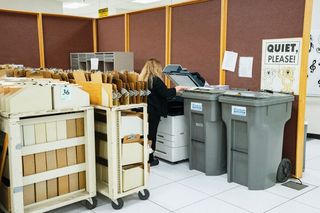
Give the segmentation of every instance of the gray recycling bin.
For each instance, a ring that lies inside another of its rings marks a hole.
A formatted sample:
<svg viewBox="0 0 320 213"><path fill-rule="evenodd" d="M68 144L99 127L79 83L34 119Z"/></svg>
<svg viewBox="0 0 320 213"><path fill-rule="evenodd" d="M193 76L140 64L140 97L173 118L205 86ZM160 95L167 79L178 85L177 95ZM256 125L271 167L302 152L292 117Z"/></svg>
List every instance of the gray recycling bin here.
<svg viewBox="0 0 320 213"><path fill-rule="evenodd" d="M218 101L218 96L222 94L223 91L219 90L205 89L196 89L192 91L185 91L182 95L184 98L184 111L186 122L187 137L189 141L189 168L204 172L207 175L220 175L226 173L226 150L227 146L226 142L225 127L221 117L221 105Z"/></svg>
<svg viewBox="0 0 320 213"><path fill-rule="evenodd" d="M227 164L228 182L235 182L239 184L247 186L251 190L260 190L268 188L274 185L276 181L278 167L282 159L283 137L285 124L291 117L292 104L294 97L289 95L274 93L274 94L258 92L248 92L230 91L219 97L222 109L222 118L226 125L227 131Z"/></svg>

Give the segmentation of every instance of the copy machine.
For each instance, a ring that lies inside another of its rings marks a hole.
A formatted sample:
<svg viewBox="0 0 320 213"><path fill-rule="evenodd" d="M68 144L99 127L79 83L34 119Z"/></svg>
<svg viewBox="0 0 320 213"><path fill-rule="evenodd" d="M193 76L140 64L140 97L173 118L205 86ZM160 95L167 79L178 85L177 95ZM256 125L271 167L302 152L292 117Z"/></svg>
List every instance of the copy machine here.
<svg viewBox="0 0 320 213"><path fill-rule="evenodd" d="M195 169L203 172L207 175L220 175L226 172L227 168L227 149L225 125L223 123L221 116L221 105L218 101L218 97L224 92L225 87L211 87L209 86L203 87L204 85L199 77L194 75L186 70L182 70L181 66L173 65L165 68L164 73L177 85L188 86L192 87L181 94L184 99L184 106L186 138L187 142L189 145L189 165L190 169Z"/></svg>

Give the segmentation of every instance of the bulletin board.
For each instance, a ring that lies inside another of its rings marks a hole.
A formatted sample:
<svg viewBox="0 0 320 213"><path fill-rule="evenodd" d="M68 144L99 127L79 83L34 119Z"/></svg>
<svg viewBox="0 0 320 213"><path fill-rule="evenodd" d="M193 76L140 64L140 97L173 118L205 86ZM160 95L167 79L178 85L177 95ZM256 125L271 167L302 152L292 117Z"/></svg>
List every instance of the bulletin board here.
<svg viewBox="0 0 320 213"><path fill-rule="evenodd" d="M171 58L171 63L178 63L189 70L198 72L211 84L219 84L220 38L221 3L221 0L212 0L212 1L173 7L172 10L172 35Z"/></svg>
<svg viewBox="0 0 320 213"><path fill-rule="evenodd" d="M43 30L45 54L45 63L46 67L51 68L57 68L70 69L70 52L93 52L93 30L92 19L86 18L69 17L65 16L59 16L43 15Z"/></svg>
<svg viewBox="0 0 320 213"><path fill-rule="evenodd" d="M40 67L39 50L38 34L37 21L37 15L29 14L14 13L8 12L0 11L0 49L0 64L12 63L17 64L22 64L26 66L35 67Z"/></svg>
<svg viewBox="0 0 320 213"><path fill-rule="evenodd" d="M237 64L235 72L226 72L226 84L234 88L246 88L252 90L260 90L261 70L262 44L262 39L270 39L289 38L302 37L303 31L305 0L297 0L293 2L290 0L261 0L257 1L247 0L229 0L228 5L227 44L226 49L232 51L238 52L240 57L247 56L254 58L253 65L253 78L238 78L238 66ZM298 96L296 96L293 105L291 118L287 123L285 127L283 157L289 158L295 168L296 156L297 126L298 104ZM287 8L290 4L290 9Z"/></svg>
<svg viewBox="0 0 320 213"><path fill-rule="evenodd" d="M125 22L124 15L119 15L121 16L117 16L109 17L101 19L97 19L98 50L99 52L116 51L125 51Z"/></svg>
<svg viewBox="0 0 320 213"><path fill-rule="evenodd" d="M236 66L236 70L234 73L230 72L226 72L226 84L227 84L233 87L246 88L253 90L260 90L261 68L262 44L262 39L274 39L287 38L302 37L304 14L305 0L297 0L293 2L290 0L283 0L279 1L275 0L261 0L257 1L247 0L229 0L228 2L227 47L226 45L227 50L238 52L240 57L245 56L254 57L253 66L253 78L238 78L238 65ZM291 9L287 9L289 4Z"/></svg>
<svg viewBox="0 0 320 213"><path fill-rule="evenodd" d="M130 46L130 52L134 52L134 70L140 72L144 65L146 61L151 58L155 58L160 61L163 66L165 66L165 57L166 19L166 13L165 8L162 8L154 10L149 10L141 12L129 14L129 28L130 36L129 34Z"/></svg>

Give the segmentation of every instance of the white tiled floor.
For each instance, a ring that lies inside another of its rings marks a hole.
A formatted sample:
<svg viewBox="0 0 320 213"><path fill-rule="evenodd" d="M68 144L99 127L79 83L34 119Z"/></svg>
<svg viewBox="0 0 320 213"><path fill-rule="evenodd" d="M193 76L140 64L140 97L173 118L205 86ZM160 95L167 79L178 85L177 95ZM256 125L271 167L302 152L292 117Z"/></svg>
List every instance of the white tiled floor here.
<svg viewBox="0 0 320 213"><path fill-rule="evenodd" d="M246 188L235 183L227 183L226 175L216 176L218 177L206 176L202 172L188 170L188 163L184 162L179 164L171 164L161 161L159 166L151 168L150 183L149 182L150 198L146 201L140 201L137 195L132 195L124 198L124 207L120 210L114 210L112 209L110 200L98 194L98 201L99 205L96 209L89 211L82 207L80 203L71 205L54 211L55 212L94 212L98 213L102 212L141 213L164 213L168 212L185 213L209 213L213 212L222 213L243 213L247 212L256 213L264 212L273 213L285 213L289 212L296 213L300 212L311 213L320 213L320 140L311 140L307 142L306 170L302 179L303 183L309 186L305 189L298 191L285 187L280 184L263 191L250 191Z"/></svg>

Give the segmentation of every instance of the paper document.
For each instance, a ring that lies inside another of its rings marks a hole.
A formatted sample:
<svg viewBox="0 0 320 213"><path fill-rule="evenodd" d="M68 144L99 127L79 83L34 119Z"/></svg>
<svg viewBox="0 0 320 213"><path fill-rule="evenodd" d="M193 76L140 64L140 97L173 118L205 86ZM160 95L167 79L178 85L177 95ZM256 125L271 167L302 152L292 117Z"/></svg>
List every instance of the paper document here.
<svg viewBox="0 0 320 213"><path fill-rule="evenodd" d="M225 51L223 60L222 69L225 70L234 72L235 70L238 54L238 53L230 51Z"/></svg>
<svg viewBox="0 0 320 213"><path fill-rule="evenodd" d="M98 70L98 65L99 59L97 58L92 58L90 59L91 61L91 70Z"/></svg>
<svg viewBox="0 0 320 213"><path fill-rule="evenodd" d="M239 62L239 77L253 78L252 77L253 61L253 57L240 57Z"/></svg>

